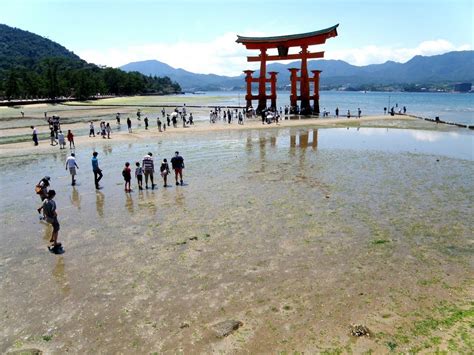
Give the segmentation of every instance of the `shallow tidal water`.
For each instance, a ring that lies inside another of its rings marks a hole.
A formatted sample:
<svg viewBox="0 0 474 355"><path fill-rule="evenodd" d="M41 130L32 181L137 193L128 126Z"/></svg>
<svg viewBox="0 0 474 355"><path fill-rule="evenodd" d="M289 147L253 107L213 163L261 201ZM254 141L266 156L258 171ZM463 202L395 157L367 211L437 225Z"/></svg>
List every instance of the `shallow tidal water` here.
<svg viewBox="0 0 474 355"><path fill-rule="evenodd" d="M1 329L0 352L31 347L55 353L140 352L273 352L278 351L387 350L387 343L394 341L399 351L408 350L420 340L415 335L404 343L398 340L401 325L409 330L414 319L445 303L463 307L472 283L474 175L473 134L377 128L346 129L274 128L270 129L177 135L160 140L144 140L139 143L96 142L76 150L79 167L76 187L69 186L70 179L64 165L68 150L28 156L0 156L1 222L0 251ZM124 161L137 162L150 150L157 164L164 157L170 159L176 149L185 157L184 186L163 188L159 175L157 190L137 191L125 195L121 173ZM52 187L56 192L64 255L51 255L46 248L51 228L37 220L38 197L34 193L34 185L44 175L52 176ZM217 339L212 325L228 319L240 320L244 325L225 339ZM104 174L101 191L95 191L89 158L95 148ZM353 340L347 330L351 323L364 323L378 336Z"/></svg>

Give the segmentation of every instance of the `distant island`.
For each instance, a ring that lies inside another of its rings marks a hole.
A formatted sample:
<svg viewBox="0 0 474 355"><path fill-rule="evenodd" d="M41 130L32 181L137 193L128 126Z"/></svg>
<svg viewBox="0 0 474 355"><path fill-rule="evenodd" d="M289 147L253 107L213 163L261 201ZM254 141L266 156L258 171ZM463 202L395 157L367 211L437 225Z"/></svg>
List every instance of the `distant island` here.
<svg viewBox="0 0 474 355"><path fill-rule="evenodd" d="M323 71L321 75L321 90L375 91L407 91L411 92L434 91L470 91L470 85L474 80L474 51L460 51L431 56L416 56L404 64L391 61L381 64L376 64L364 66L355 66L341 60L313 60L308 63L308 70L318 69ZM231 77L212 74L199 74L190 72L180 68L176 69L169 65L156 60L147 60L126 64L120 68L125 71L136 71L146 75L165 75L178 82L185 91L245 90L244 75ZM301 66L298 61L287 64L274 63L267 65L267 70L278 72L278 86L280 90L289 88L289 73L288 68ZM253 75L258 77L258 71Z"/></svg>

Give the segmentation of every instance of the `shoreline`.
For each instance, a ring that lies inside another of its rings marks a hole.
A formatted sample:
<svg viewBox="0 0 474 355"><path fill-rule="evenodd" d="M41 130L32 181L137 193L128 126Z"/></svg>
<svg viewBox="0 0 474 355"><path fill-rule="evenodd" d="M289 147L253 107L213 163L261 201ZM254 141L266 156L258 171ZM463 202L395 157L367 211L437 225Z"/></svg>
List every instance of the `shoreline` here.
<svg viewBox="0 0 474 355"><path fill-rule="evenodd" d="M360 123L383 122L392 123L397 121L418 122L416 118L409 116L396 116L396 118L388 116L368 116L359 118L327 118L323 119L319 118L282 120L277 124L262 124L259 119L254 119L247 121L242 126L236 123L228 124L221 121L211 125L208 121L195 121L195 125L184 128L179 122L177 128L168 128L167 131L159 132L156 125L150 125L148 130L145 130L142 122L138 128L136 125L136 120L134 118L135 128L132 123L133 133L128 133L126 124L121 124L121 130L112 132L112 139L102 139L99 134L94 138L87 135L76 135L74 140L79 146L97 142L98 140L105 142L111 141L114 142L121 141L119 142L135 141L141 139L175 137L184 134L194 134L241 130L300 127L304 126L326 128L331 128L353 126ZM30 152L34 151L38 152L51 151L50 139L41 139L39 146L34 146L31 141L0 144L0 154L10 154L14 152ZM67 129L87 131L87 122L81 123L64 124L63 132L67 132ZM16 131L26 131L16 135L31 135L31 129L21 128L8 129ZM7 129L0 131L0 137L10 137L11 135L2 135ZM69 149L68 144L66 141L66 148ZM59 149L55 145L53 149ZM39 135L45 133L40 131Z"/></svg>

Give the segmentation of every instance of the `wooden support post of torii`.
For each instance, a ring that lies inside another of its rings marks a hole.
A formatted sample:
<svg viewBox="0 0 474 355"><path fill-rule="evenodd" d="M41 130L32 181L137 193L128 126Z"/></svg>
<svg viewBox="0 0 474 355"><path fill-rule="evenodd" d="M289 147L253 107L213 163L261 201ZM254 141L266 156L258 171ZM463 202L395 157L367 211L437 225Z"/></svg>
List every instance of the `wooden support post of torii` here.
<svg viewBox="0 0 474 355"><path fill-rule="evenodd" d="M270 76L271 92L270 98L271 100L271 107L272 109L276 109L276 96L277 98L276 91L276 77L278 73L279 72L275 72L271 71L273 72L269 72Z"/></svg>
<svg viewBox="0 0 474 355"><path fill-rule="evenodd" d="M297 83L298 79L297 72L300 70L297 68L289 68L290 74L291 91L290 92L290 113L294 113L295 110L297 105Z"/></svg>
<svg viewBox="0 0 474 355"><path fill-rule="evenodd" d="M255 72L252 70L245 70L244 72L246 75L245 79L246 83L246 94L245 98L246 102L246 107L247 109L252 106L252 74Z"/></svg>
<svg viewBox="0 0 474 355"><path fill-rule="evenodd" d="M258 100L258 104L257 111L259 112L265 109L266 109L266 50L267 49L263 48L259 50L261 51L260 55L260 68L259 85Z"/></svg>
<svg viewBox="0 0 474 355"><path fill-rule="evenodd" d="M250 56L246 58L250 62L260 62L260 71L258 79L252 77L252 71L246 71L247 93L246 97L247 107L251 107L251 102L254 98L258 100L257 112L266 109L267 99L271 98L271 106L276 108L276 74L272 75L268 80L266 76L266 64L268 61L301 59L300 77L297 76L297 69L290 69L291 75L291 85L292 89L290 99L291 105L294 110L299 100L301 105L301 113L306 114L319 113L319 74L314 74L314 78L309 78L308 73L308 59L323 58L325 52L311 52L308 50L309 46L324 44L328 38L337 37L337 25L322 30L299 34L282 36L266 37L248 37L238 36L236 42L244 44L248 50L260 50L259 56ZM251 82L258 82L259 87L257 96L251 95ZM289 54L289 48L298 47L302 50L296 54ZM266 84L269 81L271 85L271 95L266 95ZM314 81L315 89L314 94L310 96L310 83ZM276 55L266 52L271 49L276 49L279 53ZM297 95L297 82L300 81L300 96ZM309 104L312 98L314 101L314 105Z"/></svg>
<svg viewBox="0 0 474 355"><path fill-rule="evenodd" d="M312 81L314 84L314 90L312 98L313 98L313 112L317 115L321 114L320 113L319 100L319 83L321 70L312 70L313 76Z"/></svg>

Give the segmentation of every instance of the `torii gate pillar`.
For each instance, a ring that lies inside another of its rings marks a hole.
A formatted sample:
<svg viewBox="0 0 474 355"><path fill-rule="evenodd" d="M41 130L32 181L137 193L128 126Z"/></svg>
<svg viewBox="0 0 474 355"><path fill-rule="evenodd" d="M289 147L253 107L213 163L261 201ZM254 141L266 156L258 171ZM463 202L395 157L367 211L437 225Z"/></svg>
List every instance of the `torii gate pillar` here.
<svg viewBox="0 0 474 355"><path fill-rule="evenodd" d="M312 80L314 84L314 92L312 97L313 99L313 111L316 115L320 115L319 96L319 86L320 76L321 70L312 70L313 76Z"/></svg>

